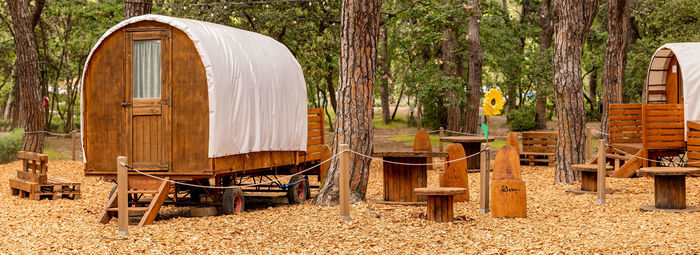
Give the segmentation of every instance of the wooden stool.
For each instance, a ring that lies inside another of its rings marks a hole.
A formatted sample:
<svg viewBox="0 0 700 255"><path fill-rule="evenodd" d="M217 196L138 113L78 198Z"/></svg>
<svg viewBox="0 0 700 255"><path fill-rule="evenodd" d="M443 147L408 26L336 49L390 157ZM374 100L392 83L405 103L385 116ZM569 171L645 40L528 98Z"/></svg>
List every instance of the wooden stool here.
<svg viewBox="0 0 700 255"><path fill-rule="evenodd" d="M580 194L587 193L597 193L597 180L598 164L576 164L571 166L574 171L581 172L582 179L581 180L581 187L571 190L571 192ZM611 166L606 165L606 172L615 169ZM613 193L611 190L606 190L606 193L610 194Z"/></svg>
<svg viewBox="0 0 700 255"><path fill-rule="evenodd" d="M685 178L687 175L700 173L700 168L690 167L648 167L644 168L640 168L638 173L654 176L655 189L655 205L649 205L639 208L643 211L660 211L683 212L692 212L700 210L700 208L691 206L686 206L686 182Z"/></svg>
<svg viewBox="0 0 700 255"><path fill-rule="evenodd" d="M438 187L436 188L418 188L414 189L414 193L418 195L424 195L428 197L427 208L427 219L437 222L453 222L453 196L466 193L466 189L454 187Z"/></svg>

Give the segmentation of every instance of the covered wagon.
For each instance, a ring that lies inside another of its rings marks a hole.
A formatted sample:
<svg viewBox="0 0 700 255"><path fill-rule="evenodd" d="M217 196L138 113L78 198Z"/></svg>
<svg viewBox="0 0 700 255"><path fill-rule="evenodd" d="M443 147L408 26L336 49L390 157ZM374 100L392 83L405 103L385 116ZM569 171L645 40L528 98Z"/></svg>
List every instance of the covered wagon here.
<svg viewBox="0 0 700 255"><path fill-rule="evenodd" d="M135 170L129 173L129 187L134 190L156 190L165 185L157 179L134 171L173 181L222 186L276 179L276 175L288 175L320 163L324 141L323 116L320 109L307 109L306 86L301 66L284 45L267 36L226 26L193 20L156 15L144 15L125 20L108 30L93 47L84 67L81 107L81 126L86 175L116 179L117 156L127 156L127 166ZM228 213L242 209L242 189L226 189L224 193L174 184L175 196L167 201L195 203L206 201L222 206L223 213ZM296 175L290 182L273 181L253 188L258 191L267 190L286 191L290 196L290 202L298 202L308 197L308 180ZM319 174L317 169L304 174ZM185 199L178 195L186 191Z"/></svg>
<svg viewBox="0 0 700 255"><path fill-rule="evenodd" d="M666 44L657 49L653 55L650 62L642 96L642 104L611 104L609 108L609 143L611 147L608 151L608 160L622 161L622 165L613 173L613 177L627 177L632 175L642 166L662 164L673 165L685 165L685 161L700 161L700 128L700 123L695 122L700 120L700 93L700 43L696 42Z"/></svg>

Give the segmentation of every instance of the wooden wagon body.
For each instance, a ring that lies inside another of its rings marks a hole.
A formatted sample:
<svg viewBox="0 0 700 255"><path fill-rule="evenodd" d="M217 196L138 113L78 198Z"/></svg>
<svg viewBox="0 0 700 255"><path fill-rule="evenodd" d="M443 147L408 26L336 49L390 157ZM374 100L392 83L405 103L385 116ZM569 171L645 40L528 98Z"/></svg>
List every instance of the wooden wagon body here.
<svg viewBox="0 0 700 255"><path fill-rule="evenodd" d="M149 15L156 18L146 19L120 26L107 34L95 47L85 66L82 96L82 134L85 163L85 174L89 176L103 176L113 180L116 176L116 157L127 156L128 164L132 167L151 174L176 180L193 180L224 175L248 174L275 169L280 173L291 173L318 163L321 157L321 145L325 143L323 128L324 121L321 109L309 109L303 121L307 121L306 149L286 150L266 149L231 155L213 156L209 155L211 111L207 71L201 53L188 33L177 27L159 20L165 16ZM160 63L154 66L160 71L154 94L146 90L147 98L138 97L144 88L136 82L151 72L147 57L138 58L143 45L136 46L141 42L154 42ZM236 125L228 127L231 133L241 132ZM276 70L260 70L260 75L267 75ZM305 86L302 100L306 100ZM278 61L272 58L263 61ZM253 139L251 145L259 142ZM256 86L269 86L263 83ZM205 25L214 25L200 22Z"/></svg>

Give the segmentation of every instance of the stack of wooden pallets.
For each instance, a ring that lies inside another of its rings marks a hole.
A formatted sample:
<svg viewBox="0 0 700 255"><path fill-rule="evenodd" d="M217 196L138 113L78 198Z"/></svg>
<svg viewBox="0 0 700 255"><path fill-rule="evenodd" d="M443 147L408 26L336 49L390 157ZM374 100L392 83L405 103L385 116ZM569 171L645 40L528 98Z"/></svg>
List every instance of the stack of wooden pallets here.
<svg viewBox="0 0 700 255"><path fill-rule="evenodd" d="M51 199L65 198L74 199L80 198L80 183L70 181L59 178L47 178L47 168L48 156L43 154L23 151L19 151L17 156L22 161L22 169L17 172L17 178L9 179L11 194L24 198L28 198L32 200L39 200L44 198Z"/></svg>

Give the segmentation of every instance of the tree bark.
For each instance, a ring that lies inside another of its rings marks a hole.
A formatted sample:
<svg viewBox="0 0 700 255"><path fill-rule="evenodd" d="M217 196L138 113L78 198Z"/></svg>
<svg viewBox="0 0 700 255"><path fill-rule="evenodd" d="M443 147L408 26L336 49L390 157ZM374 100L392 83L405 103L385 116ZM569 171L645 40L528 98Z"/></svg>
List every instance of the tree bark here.
<svg viewBox="0 0 700 255"><path fill-rule="evenodd" d="M128 19L132 17L143 15L152 13L151 12L152 6L152 0L126 0L124 1L125 5L124 18Z"/></svg>
<svg viewBox="0 0 700 255"><path fill-rule="evenodd" d="M338 111L336 115L336 132L333 139L333 155L338 154L338 144L348 144L351 150L369 156L372 152L373 122L373 96L376 74L377 41L379 30L379 14L381 4L379 0L367 0L363 1L347 0L342 0L341 20L339 94L340 99ZM350 161L350 200L356 202L365 200L371 159L354 154L349 155ZM339 162L336 156L331 162L323 185L314 201L318 205L329 205L338 203L339 194Z"/></svg>
<svg viewBox="0 0 700 255"><path fill-rule="evenodd" d="M607 23L608 35L605 53L603 71L603 94L602 99L603 109L603 113L601 117L601 133L606 134L609 132L608 120L609 116L608 104L622 103L623 99L624 73L626 64L627 46L629 37L630 23L629 11L630 0L608 0L608 19ZM607 135L602 136L607 142Z"/></svg>
<svg viewBox="0 0 700 255"><path fill-rule="evenodd" d="M381 72L380 81L380 93L381 111L383 122L388 125L391 121L389 101L389 80L391 76L388 52L388 36L387 31L386 24L383 24L380 28L379 40L382 47L381 50L378 61Z"/></svg>
<svg viewBox="0 0 700 255"><path fill-rule="evenodd" d="M464 132L467 133L476 134L479 127L479 108L482 95L482 68L483 64L482 59L482 49L480 41L480 21L481 15L478 0L471 0L471 16L469 17L467 38L468 50L468 81L469 93L467 97L468 104L465 110Z"/></svg>
<svg viewBox="0 0 700 255"><path fill-rule="evenodd" d="M449 25L443 32L443 41L441 45L441 52L443 60L441 67L444 76L452 80L457 84L459 79L462 79L460 74L463 68L461 59L457 54L459 46L456 33L453 25ZM444 88L445 96L448 104L447 109L447 129L449 130L460 131L462 110L459 103L460 93L455 87Z"/></svg>
<svg viewBox="0 0 700 255"><path fill-rule="evenodd" d="M543 0L540 7L539 14L541 27L540 38L540 67L549 66L544 62L548 57L548 52L551 46L553 32L553 28L551 18L551 0ZM537 89L536 102L536 120L538 129L545 129L546 125L547 109L546 110L547 98L547 84L541 75L536 78Z"/></svg>
<svg viewBox="0 0 700 255"><path fill-rule="evenodd" d="M585 40L598 8L600 0L555 0L553 4L555 39L555 45L553 57L553 78L555 99L558 117L558 134L555 176L555 183L572 183L581 177L574 174L571 165L582 163L585 159L585 113L581 75L581 59Z"/></svg>
<svg viewBox="0 0 700 255"><path fill-rule="evenodd" d="M597 68L599 67L594 66L589 79L589 89L588 93L590 100L590 111L592 116L597 116L597 99L596 94L597 96L598 78L598 72Z"/></svg>
<svg viewBox="0 0 700 255"><path fill-rule="evenodd" d="M23 138L22 151L42 152L43 148L43 132L41 86L39 77L38 58L35 36L33 29L33 17L41 14L39 9L38 15L36 10L43 7L43 3L37 5L33 16L29 11L29 0L10 0L6 2L8 10L11 15L14 33L15 48L17 61L16 80L19 90L19 115L20 125L25 128L25 133Z"/></svg>

